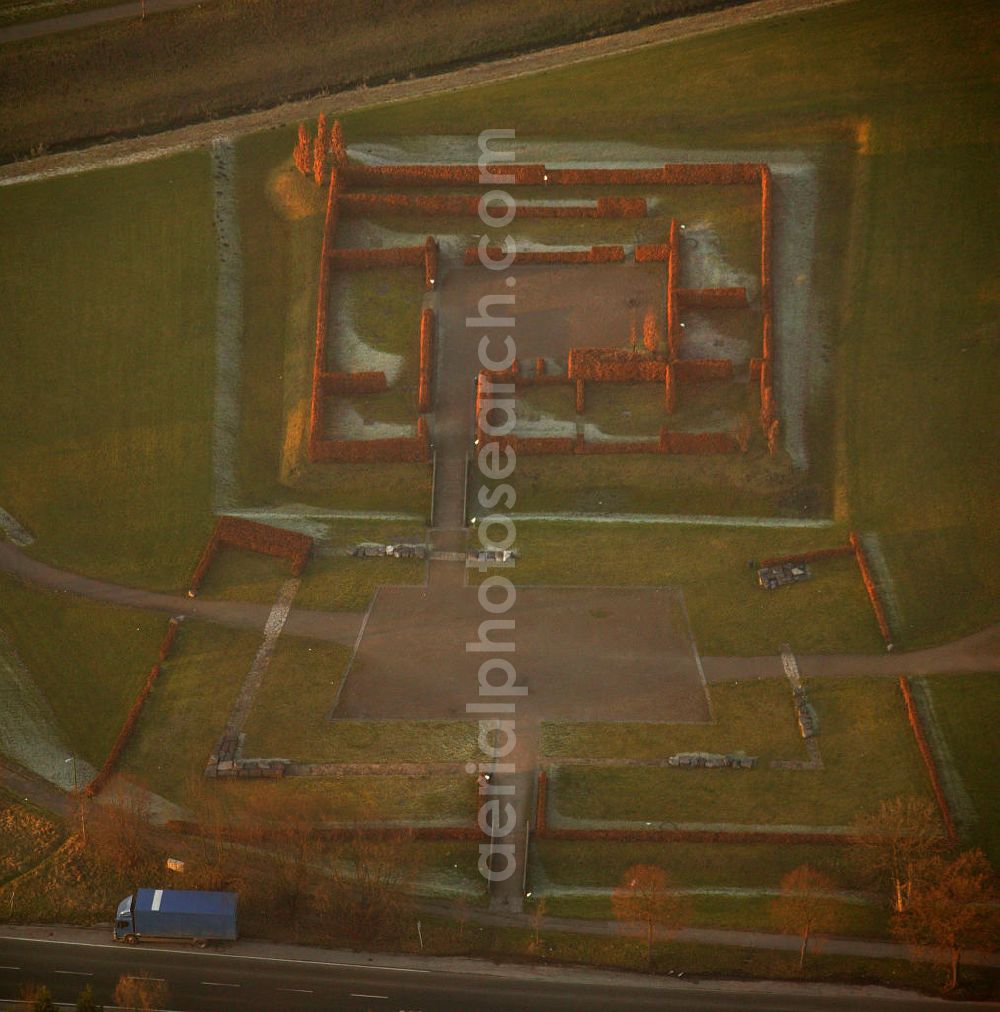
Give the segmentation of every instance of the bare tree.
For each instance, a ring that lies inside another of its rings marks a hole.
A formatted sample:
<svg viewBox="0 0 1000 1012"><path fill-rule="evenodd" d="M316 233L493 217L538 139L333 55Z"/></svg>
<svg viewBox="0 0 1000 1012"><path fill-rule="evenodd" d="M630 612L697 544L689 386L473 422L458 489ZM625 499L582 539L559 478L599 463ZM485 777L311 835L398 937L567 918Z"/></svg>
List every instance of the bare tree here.
<svg viewBox="0 0 1000 1012"><path fill-rule="evenodd" d="M133 1012L149 1012L166 1007L168 995L168 988L165 981L153 977L146 971L141 971L136 975L122 975L119 979L112 998L115 1005Z"/></svg>
<svg viewBox="0 0 1000 1012"><path fill-rule="evenodd" d="M926 873L912 893L908 905L894 917L893 930L902 940L918 949L937 947L946 949L950 956L950 970L946 990L952 990L957 986L962 952L972 949L993 952L1000 946L1000 897L993 868L981 850L963 852L951 862L937 857L930 861Z"/></svg>
<svg viewBox="0 0 1000 1012"><path fill-rule="evenodd" d="M623 925L637 922L645 926L647 967L651 969L653 960L653 942L656 931L675 931L681 927L689 912L689 905L686 898L671 890L668 876L661 867L649 865L634 865L626 870L619 885L614 891L611 898L612 909L616 919Z"/></svg>
<svg viewBox="0 0 1000 1012"><path fill-rule="evenodd" d="M926 799L909 796L882 801L875 813L859 817L854 823L852 836L853 852L864 875L889 891L894 912L901 912L907 905L913 888L930 860L943 854L947 846L947 839L941 835L935 807Z"/></svg>
<svg viewBox="0 0 1000 1012"><path fill-rule="evenodd" d="M838 924L838 913L829 894L835 891L836 885L830 877L806 865L802 865L787 873L782 879L780 885L781 894L771 903L771 916L779 930L799 935L802 940L799 957L799 967L803 966L810 937L813 933L832 931Z"/></svg>
<svg viewBox="0 0 1000 1012"><path fill-rule="evenodd" d="M126 879L135 880L158 861L158 853L148 823L148 804L138 795L120 794L92 807L88 848L100 862L119 871Z"/></svg>

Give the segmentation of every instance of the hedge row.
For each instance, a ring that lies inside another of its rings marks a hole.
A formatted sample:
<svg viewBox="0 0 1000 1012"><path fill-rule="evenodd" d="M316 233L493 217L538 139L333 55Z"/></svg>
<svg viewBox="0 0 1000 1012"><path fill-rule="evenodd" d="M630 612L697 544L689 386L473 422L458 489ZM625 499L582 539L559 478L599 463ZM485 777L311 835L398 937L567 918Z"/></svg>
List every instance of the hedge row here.
<svg viewBox="0 0 1000 1012"><path fill-rule="evenodd" d="M752 357L749 362L748 375L750 382L757 382L759 383L764 359L760 358Z"/></svg>
<svg viewBox="0 0 1000 1012"><path fill-rule="evenodd" d="M407 266L419 266L425 264L425 246L411 247L363 248L352 248L330 249L326 254L333 265L340 269L364 269L376 267Z"/></svg>
<svg viewBox="0 0 1000 1012"><path fill-rule="evenodd" d="M684 382L699 382L715 380L732 380L734 373L732 360L726 359L679 359L671 363L676 380Z"/></svg>
<svg viewBox="0 0 1000 1012"><path fill-rule="evenodd" d="M384 371L371 371L352 373L323 371L317 374L317 381L321 394L325 396L334 395L347 395L381 393L388 389L388 384Z"/></svg>
<svg viewBox="0 0 1000 1012"><path fill-rule="evenodd" d="M729 288L675 289L675 295L680 305L704 307L741 308L748 306L747 290L741 287Z"/></svg>
<svg viewBox="0 0 1000 1012"><path fill-rule="evenodd" d="M819 561L830 558L846 556L854 553L854 547L850 544L841 546L805 551L786 555L770 557L759 561L758 566L773 566L794 563L805 563Z"/></svg>
<svg viewBox="0 0 1000 1012"><path fill-rule="evenodd" d="M567 362L568 374L571 379L623 382L662 381L666 363L623 348L575 348L570 350Z"/></svg>
<svg viewBox="0 0 1000 1012"><path fill-rule="evenodd" d="M949 805L940 780L936 764L925 734L920 716L913 699L908 677L902 674L898 680L910 726L927 771L936 800L950 841L954 843L957 839L956 829Z"/></svg>
<svg viewBox="0 0 1000 1012"><path fill-rule="evenodd" d="M680 341L680 334L678 312L678 306L676 297L677 283L679 276L679 232L676 220L672 218L669 231L667 271L667 305L666 310L668 355L671 360L677 359L679 355Z"/></svg>
<svg viewBox="0 0 1000 1012"><path fill-rule="evenodd" d="M668 362L664 372L664 408L667 414L672 414L676 407L676 389L677 385L675 381L675 362Z"/></svg>
<svg viewBox="0 0 1000 1012"><path fill-rule="evenodd" d="M575 409L577 414L584 414L585 406L585 381L582 379L575 379Z"/></svg>
<svg viewBox="0 0 1000 1012"><path fill-rule="evenodd" d="M771 308L765 308L762 317L762 347L761 358L772 362L774 358L773 323Z"/></svg>
<svg viewBox="0 0 1000 1012"><path fill-rule="evenodd" d="M532 250L516 251L512 261L514 265L547 263L581 263L585 264L617 262L623 262L625 257L624 247L620 245L592 246L589 250L550 250L538 251ZM473 266L482 263L479 247L467 247L464 252L463 261L466 266ZM490 259L497 261L503 258L504 252L501 246L488 246L486 252Z"/></svg>
<svg viewBox="0 0 1000 1012"><path fill-rule="evenodd" d="M171 618L168 622L167 629L162 639L158 649L158 660L162 662L166 661L171 654L179 623L178 618Z"/></svg>
<svg viewBox="0 0 1000 1012"><path fill-rule="evenodd" d="M326 368L326 348L328 328L328 313L330 270L328 252L332 249L338 220L338 201L340 181L340 171L336 165L331 169L320 259L320 266L317 290L317 318L314 353L313 377L310 406L309 440L311 445L322 430L323 396L320 386L319 376Z"/></svg>
<svg viewBox="0 0 1000 1012"><path fill-rule="evenodd" d="M430 458L430 446L429 431L426 420L422 415L417 418L417 432L415 436L367 440L328 439L314 438L310 440L309 451L310 460L314 462L427 462Z"/></svg>
<svg viewBox="0 0 1000 1012"><path fill-rule="evenodd" d="M479 197L464 195L408 195L396 193L343 193L338 200L342 208L350 213L392 212L463 217L479 215ZM646 216L646 202L644 198L605 197L597 199L594 204L525 204L517 206L517 216L523 218L626 218Z"/></svg>
<svg viewBox="0 0 1000 1012"><path fill-rule="evenodd" d="M121 755L130 739L143 707L161 670L160 663L154 663L151 667L144 683L131 707L107 757L95 777L84 789L83 793L88 797L92 797L99 793L113 774L116 768Z"/></svg>
<svg viewBox="0 0 1000 1012"><path fill-rule="evenodd" d="M586 442L579 435L575 452L584 455L631 454L658 454L663 452L661 443L659 439L650 439L626 441L604 442Z"/></svg>
<svg viewBox="0 0 1000 1012"><path fill-rule="evenodd" d="M849 542L854 551L858 566L882 636L885 643L891 648L892 644L891 632L884 609L861 543L855 532L850 532L849 537Z"/></svg>
<svg viewBox="0 0 1000 1012"><path fill-rule="evenodd" d="M221 516L217 520L212 533L199 559L191 578L189 596L194 596L198 589L210 564L219 548L224 545L291 560L293 575L299 576L304 568L312 548L312 538L302 534L239 517Z"/></svg>
<svg viewBox="0 0 1000 1012"><path fill-rule="evenodd" d="M535 836L553 840L642 842L762 843L785 844L845 844L849 841L845 834L816 832L809 833L725 830L650 829L602 828L546 828L540 832L535 830Z"/></svg>
<svg viewBox="0 0 1000 1012"><path fill-rule="evenodd" d="M760 179L761 185L761 288L766 307L770 309L771 277L772 209L772 176L769 167L765 165L761 167Z"/></svg>
<svg viewBox="0 0 1000 1012"><path fill-rule="evenodd" d="M342 167L347 165L348 159L344 143L341 124L339 120L334 120L330 132L329 145L329 149L332 161L335 167Z"/></svg>
<svg viewBox="0 0 1000 1012"><path fill-rule="evenodd" d="M752 184L761 179L762 171L765 167L757 163L669 163L664 165L661 182L667 185L721 185Z"/></svg>
<svg viewBox="0 0 1000 1012"><path fill-rule="evenodd" d="M660 168L636 169L613 168L559 169L549 168L547 174L549 184L558 185L661 185L664 179L664 170Z"/></svg>
<svg viewBox="0 0 1000 1012"><path fill-rule="evenodd" d="M775 417L768 427L766 433L767 444L769 453L773 454L777 453L779 448L780 420Z"/></svg>
<svg viewBox="0 0 1000 1012"><path fill-rule="evenodd" d="M427 236L424 247L424 277L425 289L432 290L439 275L439 251L436 239L432 236Z"/></svg>
<svg viewBox="0 0 1000 1012"><path fill-rule="evenodd" d="M393 185L495 185L492 181L483 179L484 173L500 176L513 177L513 183L506 183L502 185L543 185L546 181L546 170L543 164L516 164L512 163L488 165L481 170L478 164L381 165L377 166L354 164L348 167L348 181L354 185L388 186Z"/></svg>
<svg viewBox="0 0 1000 1012"><path fill-rule="evenodd" d="M670 252L670 247L666 244L636 244L634 258L636 263L651 262L664 262L668 260Z"/></svg>
<svg viewBox="0 0 1000 1012"><path fill-rule="evenodd" d="M431 379L433 368L433 346L435 317L433 309L427 308L422 311L420 325L419 364L418 399L418 412L423 413L429 411L431 403Z"/></svg>

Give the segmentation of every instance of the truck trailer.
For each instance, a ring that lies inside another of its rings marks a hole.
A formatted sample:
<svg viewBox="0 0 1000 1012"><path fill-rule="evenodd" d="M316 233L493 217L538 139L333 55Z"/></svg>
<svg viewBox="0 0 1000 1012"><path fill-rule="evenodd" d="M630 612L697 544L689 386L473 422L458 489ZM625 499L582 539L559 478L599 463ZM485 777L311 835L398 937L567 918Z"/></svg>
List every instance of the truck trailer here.
<svg viewBox="0 0 1000 1012"><path fill-rule="evenodd" d="M133 944L141 940L187 940L203 946L209 941L232 940L237 939L237 893L144 888L120 901L116 915L113 936L116 941Z"/></svg>

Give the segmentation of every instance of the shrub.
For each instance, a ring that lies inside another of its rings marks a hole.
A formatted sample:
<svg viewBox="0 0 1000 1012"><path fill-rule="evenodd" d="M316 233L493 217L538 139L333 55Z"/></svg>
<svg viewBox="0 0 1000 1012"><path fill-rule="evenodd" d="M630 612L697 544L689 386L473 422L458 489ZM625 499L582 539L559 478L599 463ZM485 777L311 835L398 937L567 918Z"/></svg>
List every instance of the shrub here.
<svg viewBox="0 0 1000 1012"><path fill-rule="evenodd" d="M678 310L676 295L676 287L679 274L679 232L676 219L671 219L669 234L667 270L667 333L668 355L671 360L677 359L679 354L680 338Z"/></svg>
<svg viewBox="0 0 1000 1012"><path fill-rule="evenodd" d="M158 649L158 659L162 662L167 660L172 650L173 643L175 639L179 623L177 618L171 618L168 622L167 628Z"/></svg>
<svg viewBox="0 0 1000 1012"><path fill-rule="evenodd" d="M335 167L345 166L348 160L346 150L344 145L342 128L339 120L334 120L330 133L330 138L329 147L332 160Z"/></svg>
<svg viewBox="0 0 1000 1012"><path fill-rule="evenodd" d="M679 359L672 363L676 380L686 382L700 382L718 380L731 380L734 374L732 361L728 359Z"/></svg>
<svg viewBox="0 0 1000 1012"><path fill-rule="evenodd" d="M755 183L760 177L761 166L754 163L669 163L664 165L660 181L667 185L727 185Z"/></svg>
<svg viewBox="0 0 1000 1012"><path fill-rule="evenodd" d="M618 262L624 261L624 249L621 245L593 246L588 250L524 250L515 252L512 263L516 265L547 263L576 263L580 264ZM463 261L466 266L473 266L482 263L478 247L467 247L464 252ZM495 261L501 259L504 251L501 246L488 246L487 255Z"/></svg>
<svg viewBox="0 0 1000 1012"><path fill-rule="evenodd" d="M317 185L322 185L326 169L327 157L327 152L329 144L329 134L325 114L320 113L317 124L317 132L313 147L313 175Z"/></svg>

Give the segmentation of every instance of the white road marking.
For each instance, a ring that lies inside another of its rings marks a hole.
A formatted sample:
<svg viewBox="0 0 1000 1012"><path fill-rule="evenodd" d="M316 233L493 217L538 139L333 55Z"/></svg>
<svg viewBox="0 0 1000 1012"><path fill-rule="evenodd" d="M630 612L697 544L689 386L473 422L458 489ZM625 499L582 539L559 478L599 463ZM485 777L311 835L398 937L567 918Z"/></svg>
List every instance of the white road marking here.
<svg viewBox="0 0 1000 1012"><path fill-rule="evenodd" d="M381 999L388 1000L390 996L368 994L351 993L350 996L356 998Z"/></svg>
<svg viewBox="0 0 1000 1012"><path fill-rule="evenodd" d="M404 973L430 973L434 971L428 969L355 963L350 963L280 957L255 956L230 953L198 953L206 958L213 959L226 959L304 965L315 967L360 968L381 970ZM8 935L0 931L0 938L8 940L35 943L94 948L120 949L119 943L94 943L23 936ZM157 947L157 953L166 953L192 957L191 949L177 950Z"/></svg>
<svg viewBox="0 0 1000 1012"><path fill-rule="evenodd" d="M57 970L56 969L55 973L65 975L87 976L91 976L94 974L90 972L77 971Z"/></svg>
<svg viewBox="0 0 1000 1012"><path fill-rule="evenodd" d="M239 988L241 985L237 983L219 982L215 982L204 981L200 982L203 986L216 986Z"/></svg>
<svg viewBox="0 0 1000 1012"><path fill-rule="evenodd" d="M15 966L0 966L0 970L18 971L22 968Z"/></svg>
<svg viewBox="0 0 1000 1012"><path fill-rule="evenodd" d="M279 991L295 993L302 993L311 994L315 992L311 989L289 988L282 988L280 987L276 989Z"/></svg>
<svg viewBox="0 0 1000 1012"><path fill-rule="evenodd" d="M166 982L166 978L159 978L146 976L142 976L138 977L129 975L124 975L124 979L147 981L162 982Z"/></svg>

